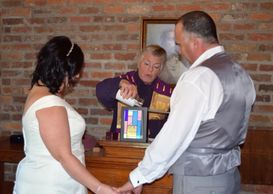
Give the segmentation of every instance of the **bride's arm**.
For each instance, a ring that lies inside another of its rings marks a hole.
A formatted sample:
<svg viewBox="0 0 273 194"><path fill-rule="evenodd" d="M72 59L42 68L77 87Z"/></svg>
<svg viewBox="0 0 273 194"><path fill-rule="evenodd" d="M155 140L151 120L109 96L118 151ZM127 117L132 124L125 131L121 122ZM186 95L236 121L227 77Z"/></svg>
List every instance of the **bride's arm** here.
<svg viewBox="0 0 273 194"><path fill-rule="evenodd" d="M71 150L70 137L70 132L68 120L67 112L65 108L60 106L55 106L53 107L45 108L37 111L36 114L39 124L39 128L42 140L53 157L58 161L59 161L68 174L76 180L87 187L91 190L96 193L114 193L110 187L102 183L91 174L89 172L85 167L73 154ZM100 190L100 192L97 191Z"/></svg>

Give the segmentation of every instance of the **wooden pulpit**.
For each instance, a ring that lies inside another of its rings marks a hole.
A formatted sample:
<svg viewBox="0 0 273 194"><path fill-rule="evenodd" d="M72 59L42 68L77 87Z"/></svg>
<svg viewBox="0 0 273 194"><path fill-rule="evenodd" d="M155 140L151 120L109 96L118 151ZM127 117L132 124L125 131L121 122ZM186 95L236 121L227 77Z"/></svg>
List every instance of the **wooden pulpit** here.
<svg viewBox="0 0 273 194"><path fill-rule="evenodd" d="M97 153L93 152L86 152L86 165L89 171L101 181L112 186L118 187L122 185L128 181L128 177L130 172L136 167L139 161L143 158L145 150L148 145L147 143L137 143L114 141L100 141L98 142L101 147L101 151ZM172 176L167 174L160 179L150 184L145 184L143 188L143 193L150 194L172 194Z"/></svg>

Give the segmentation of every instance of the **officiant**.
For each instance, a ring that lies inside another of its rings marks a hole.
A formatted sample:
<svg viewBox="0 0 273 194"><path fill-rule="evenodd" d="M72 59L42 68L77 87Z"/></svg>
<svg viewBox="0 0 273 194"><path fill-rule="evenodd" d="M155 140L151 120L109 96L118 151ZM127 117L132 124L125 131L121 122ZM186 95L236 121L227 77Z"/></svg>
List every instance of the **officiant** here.
<svg viewBox="0 0 273 194"><path fill-rule="evenodd" d="M113 117L110 131L116 134L120 132L121 124L121 108L127 105L115 99L118 93L125 99L134 99L136 106L148 107L149 112L147 125L148 129L148 137L153 138L157 135L165 122L167 117L165 113L169 111L170 99L172 89L170 85L161 80L158 76L164 67L166 60L166 51L161 47L157 45L148 45L142 52L139 57L137 66L137 70L128 72L119 76L112 78L108 78L100 82L96 86L96 94L99 101L108 109L113 111Z"/></svg>

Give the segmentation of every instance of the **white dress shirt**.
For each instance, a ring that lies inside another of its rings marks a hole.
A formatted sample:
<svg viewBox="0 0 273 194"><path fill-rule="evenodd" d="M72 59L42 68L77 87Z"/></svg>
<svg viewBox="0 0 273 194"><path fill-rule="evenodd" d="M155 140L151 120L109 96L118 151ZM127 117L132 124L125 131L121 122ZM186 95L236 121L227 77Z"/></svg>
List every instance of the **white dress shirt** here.
<svg viewBox="0 0 273 194"><path fill-rule="evenodd" d="M144 158L130 174L130 180L134 187L138 186L145 183L150 183L164 175L170 167L181 155L188 147L196 134L201 122L214 118L216 113L222 102L223 98L223 89L219 79L215 73L207 67L198 66L204 61L216 54L224 51L223 46L217 46L206 51L196 60L188 70L182 74L177 83L170 100L170 113L168 119L159 133L149 147L146 149Z"/></svg>

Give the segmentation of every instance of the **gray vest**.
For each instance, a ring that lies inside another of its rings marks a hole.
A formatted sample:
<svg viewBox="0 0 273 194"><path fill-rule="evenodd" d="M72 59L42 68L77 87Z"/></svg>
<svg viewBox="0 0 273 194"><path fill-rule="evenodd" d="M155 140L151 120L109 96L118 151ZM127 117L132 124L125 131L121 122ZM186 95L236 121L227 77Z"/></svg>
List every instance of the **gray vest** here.
<svg viewBox="0 0 273 194"><path fill-rule="evenodd" d="M240 150L239 145L243 143L245 139L247 131L249 115L250 115L253 98L255 91L253 84L249 76L243 68L233 61L231 59L226 53L219 53L204 62L201 65L209 68L217 75L222 85L224 93L223 100L214 118L201 123L196 135L188 148L180 157L170 169L170 173L191 176L205 176L221 174L235 167L240 165Z"/></svg>

